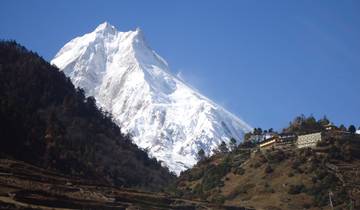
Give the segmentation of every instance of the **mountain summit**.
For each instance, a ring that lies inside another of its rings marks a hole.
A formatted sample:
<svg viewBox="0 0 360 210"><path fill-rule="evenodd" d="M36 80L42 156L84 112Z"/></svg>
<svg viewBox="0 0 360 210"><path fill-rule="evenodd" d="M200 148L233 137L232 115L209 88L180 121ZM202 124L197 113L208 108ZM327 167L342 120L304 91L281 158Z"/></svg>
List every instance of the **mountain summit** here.
<svg viewBox="0 0 360 210"><path fill-rule="evenodd" d="M202 149L209 155L222 141L229 142L230 138L234 138L240 142L244 133L252 129L249 125L223 108L194 90L171 73L165 60L149 47L142 32L139 28L134 31L120 32L113 26L106 22L101 24L92 32L76 38L67 43L56 55L51 63L56 65L71 79L75 86L83 88L88 96L94 96L101 108L111 113L116 123L122 128L122 132L129 134L133 137L133 141L140 147L147 150L153 156L164 163L171 170L178 174L196 163L197 152Z"/></svg>

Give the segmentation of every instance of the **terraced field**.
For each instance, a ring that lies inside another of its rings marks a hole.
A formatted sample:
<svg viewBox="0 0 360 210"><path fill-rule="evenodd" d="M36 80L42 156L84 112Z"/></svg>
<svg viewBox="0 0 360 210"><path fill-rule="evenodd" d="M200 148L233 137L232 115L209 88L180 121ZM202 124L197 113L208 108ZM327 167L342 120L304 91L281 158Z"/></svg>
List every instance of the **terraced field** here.
<svg viewBox="0 0 360 210"><path fill-rule="evenodd" d="M77 209L114 209L118 210L125 209L142 209L146 210L165 209L180 209L184 210L207 209L218 209L241 210L246 209L241 207L227 206L220 206L203 202L186 200L172 197L164 193L159 193L145 192L134 189L118 188L102 185L94 181L88 180L84 180L78 177L73 177L36 167L23 162L4 159L0 159L0 209L35 209L54 210Z"/></svg>

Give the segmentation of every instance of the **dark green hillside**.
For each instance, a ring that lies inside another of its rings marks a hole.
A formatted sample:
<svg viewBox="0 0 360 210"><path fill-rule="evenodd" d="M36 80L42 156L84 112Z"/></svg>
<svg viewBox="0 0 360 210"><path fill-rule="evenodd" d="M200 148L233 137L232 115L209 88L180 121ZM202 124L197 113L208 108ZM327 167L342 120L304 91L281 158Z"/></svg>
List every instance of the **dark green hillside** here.
<svg viewBox="0 0 360 210"><path fill-rule="evenodd" d="M84 96L84 92L80 89L75 89L71 82L63 73L40 57L35 53L29 51L15 42L1 41L0 46L0 157L20 160L46 168L55 169L65 174L97 179L104 183L120 186L133 187L140 187L150 189L158 189L173 179L172 175L155 160L148 157L146 153L131 142L130 138L121 134L119 127L113 123L110 115L98 109L94 98Z"/></svg>

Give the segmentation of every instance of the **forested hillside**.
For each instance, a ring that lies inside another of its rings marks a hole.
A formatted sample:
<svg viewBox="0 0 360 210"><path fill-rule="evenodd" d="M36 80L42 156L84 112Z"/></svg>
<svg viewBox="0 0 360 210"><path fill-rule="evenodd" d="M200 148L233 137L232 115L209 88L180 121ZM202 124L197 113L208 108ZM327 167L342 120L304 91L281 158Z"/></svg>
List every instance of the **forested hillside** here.
<svg viewBox="0 0 360 210"><path fill-rule="evenodd" d="M0 46L0 157L22 160L41 167L55 169L65 174L80 176L91 179L95 178L101 182L118 186L137 187L152 189L158 189L172 180L173 176L154 159L149 158L146 153L133 144L128 136L121 134L119 127L113 123L110 115L98 109L94 98L84 96L83 90L74 88L71 82L63 73L40 57L35 53L29 51L15 42L1 41Z"/></svg>

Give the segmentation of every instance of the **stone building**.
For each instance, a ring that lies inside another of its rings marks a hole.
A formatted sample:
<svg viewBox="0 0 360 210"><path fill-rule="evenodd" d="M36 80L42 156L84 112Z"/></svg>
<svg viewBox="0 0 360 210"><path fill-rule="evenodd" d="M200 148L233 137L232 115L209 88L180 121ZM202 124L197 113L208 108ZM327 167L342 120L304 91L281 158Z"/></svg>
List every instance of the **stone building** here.
<svg viewBox="0 0 360 210"><path fill-rule="evenodd" d="M303 135L298 136L297 143L297 148L315 147L316 147L317 142L321 141L322 139L322 133L320 132L316 133L315 133Z"/></svg>

